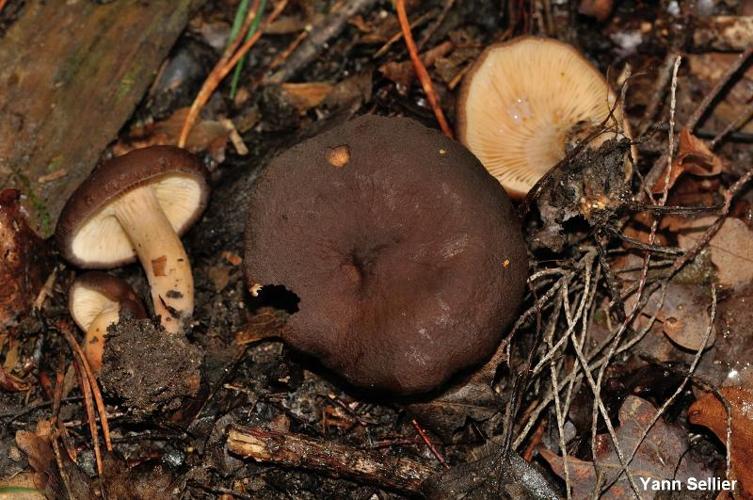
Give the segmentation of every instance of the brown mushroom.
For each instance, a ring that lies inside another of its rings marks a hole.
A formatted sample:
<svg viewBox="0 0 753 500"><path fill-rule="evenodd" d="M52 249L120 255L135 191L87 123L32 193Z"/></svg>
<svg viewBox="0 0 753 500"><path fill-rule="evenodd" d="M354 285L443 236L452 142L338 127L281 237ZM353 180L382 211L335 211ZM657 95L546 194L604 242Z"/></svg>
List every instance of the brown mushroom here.
<svg viewBox="0 0 753 500"><path fill-rule="evenodd" d="M139 298L125 281L102 272L93 271L79 276L69 290L69 312L76 323L86 334L84 344L84 351L95 375L101 370L105 339L109 326L118 323L122 315L127 314L136 319L143 319L148 316Z"/></svg>
<svg viewBox="0 0 753 500"><path fill-rule="evenodd" d="M408 394L432 390L457 372L483 361L495 350L506 327L515 317L522 298L529 265L518 217L502 187L463 146L409 119L365 116L297 145L272 161L252 188L246 234L245 272L250 291L261 295L282 285L299 300L283 331L283 338L296 348L313 355L357 386Z"/></svg>
<svg viewBox="0 0 753 500"><path fill-rule="evenodd" d="M457 105L458 137L499 181L511 196L522 198L545 173L560 162L574 145L588 138L590 147L598 147L609 139L630 136L615 95L600 72L573 47L553 39L525 36L488 47L480 56L464 79ZM626 177L631 174L630 163L626 162Z"/></svg>
<svg viewBox="0 0 753 500"><path fill-rule="evenodd" d="M133 151L109 161L96 170L71 196L61 213L56 232L58 244L65 258L74 264L84 268L112 268L139 259L149 280L155 313L161 317L161 323L168 332L175 333L182 331L184 323L191 317L194 305L193 279L189 260L179 238L201 215L207 204L209 189L206 179L207 172L197 158L182 149L168 146L154 146Z"/></svg>

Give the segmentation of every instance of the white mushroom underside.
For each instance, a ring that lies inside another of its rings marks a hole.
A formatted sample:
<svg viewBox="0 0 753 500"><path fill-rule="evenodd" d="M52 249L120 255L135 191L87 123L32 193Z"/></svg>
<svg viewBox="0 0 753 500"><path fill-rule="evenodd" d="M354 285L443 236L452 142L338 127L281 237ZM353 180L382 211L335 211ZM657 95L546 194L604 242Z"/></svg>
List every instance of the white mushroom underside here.
<svg viewBox="0 0 753 500"><path fill-rule="evenodd" d="M109 299L104 295L96 291L80 286L73 285L77 287L70 293L74 294L71 309L71 314L75 322L83 331L87 331L95 319L105 310L119 310L119 304Z"/></svg>
<svg viewBox="0 0 753 500"><path fill-rule="evenodd" d="M110 204L91 217L81 225L73 240L72 248L75 255L83 261L102 263L117 262L133 258L136 254L133 245L125 232L115 217L114 210ZM202 196L201 186L191 177L179 175L171 175L163 178L153 184L152 188L165 214L176 232L180 232L196 211Z"/></svg>
<svg viewBox="0 0 753 500"><path fill-rule="evenodd" d="M525 193L549 170L565 156L565 144L572 128L582 122L594 127L602 123L608 116L616 99L601 74L570 46L551 40L528 38L491 51L472 77L466 103L466 130L463 141L485 166L510 192ZM598 144L616 135L601 134ZM616 109L616 123L622 124L621 112Z"/></svg>

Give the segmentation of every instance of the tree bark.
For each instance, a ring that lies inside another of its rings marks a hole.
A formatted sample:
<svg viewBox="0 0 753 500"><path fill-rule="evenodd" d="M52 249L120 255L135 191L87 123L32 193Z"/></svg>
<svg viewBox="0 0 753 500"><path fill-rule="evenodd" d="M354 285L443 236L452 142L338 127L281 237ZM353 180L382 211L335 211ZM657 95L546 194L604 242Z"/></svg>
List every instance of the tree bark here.
<svg viewBox="0 0 753 500"><path fill-rule="evenodd" d="M172 46L186 25L191 11L205 0L121 0L103 5L87 0L73 2L64 0L28 1L17 21L0 40L0 188L16 187L25 195L23 201L35 230L47 237L53 232L60 210L71 193L94 167L103 151L115 137L142 98Z"/></svg>

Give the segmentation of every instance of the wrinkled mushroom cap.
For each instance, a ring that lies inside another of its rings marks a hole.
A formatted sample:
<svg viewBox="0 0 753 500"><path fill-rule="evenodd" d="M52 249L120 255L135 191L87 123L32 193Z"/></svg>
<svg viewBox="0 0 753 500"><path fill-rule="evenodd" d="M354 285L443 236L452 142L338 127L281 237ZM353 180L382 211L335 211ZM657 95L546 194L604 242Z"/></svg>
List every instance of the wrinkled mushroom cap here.
<svg viewBox="0 0 753 500"><path fill-rule="evenodd" d="M294 347L313 355L355 385L406 394L432 390L458 371L481 362L494 351L506 327L514 319L523 294L528 267L527 255L517 214L501 186L463 146L409 119L365 116L295 146L272 161L262 173L251 191L246 240L245 269L249 289L258 289L258 285L282 285L299 297L298 310L290 317L283 337Z"/></svg>
<svg viewBox="0 0 753 500"><path fill-rule="evenodd" d="M603 124L615 130L625 126L620 106L615 106L616 98L602 74L572 46L553 39L524 36L511 41L490 46L481 55L464 79L457 106L459 140L471 150L513 197L524 196L539 179L565 157L567 149L587 137ZM589 145L595 147L612 138L621 137L620 133L606 132L597 136Z"/></svg>
<svg viewBox="0 0 753 500"><path fill-rule="evenodd" d="M123 280L102 272L92 271L79 276L69 290L69 310L73 319L82 330L87 331L92 323L103 310L112 307L119 306L120 311L126 311L133 317L139 319L146 318L147 314L139 298L128 284Z"/></svg>
<svg viewBox="0 0 753 500"><path fill-rule="evenodd" d="M85 268L110 268L134 261L137 256L131 242L114 215L112 203L122 195L137 187L151 185L162 208L176 233L180 236L197 220L206 207L209 193L206 170L196 157L184 150L170 146L154 146L135 150L106 162L84 181L70 197L61 214L56 230L56 238L60 249L66 259L78 266Z"/></svg>

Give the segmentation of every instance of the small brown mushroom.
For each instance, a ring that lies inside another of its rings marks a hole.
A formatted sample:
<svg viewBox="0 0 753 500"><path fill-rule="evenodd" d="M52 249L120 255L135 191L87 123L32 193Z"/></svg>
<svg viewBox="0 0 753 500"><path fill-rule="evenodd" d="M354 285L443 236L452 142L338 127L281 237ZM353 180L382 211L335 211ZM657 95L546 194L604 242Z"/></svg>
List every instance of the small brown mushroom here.
<svg viewBox="0 0 753 500"><path fill-rule="evenodd" d="M561 161L572 147L587 138L594 149L610 139L630 136L615 95L600 72L572 46L553 39L526 36L490 46L483 52L464 79L457 105L458 139L471 150L513 197L524 197L538 180ZM631 173L630 163L626 162L626 177Z"/></svg>
<svg viewBox="0 0 753 500"><path fill-rule="evenodd" d="M117 323L123 314L127 314L136 319L143 319L148 316L139 298L125 281L102 272L92 271L77 278L69 292L69 312L76 323L86 334L84 344L84 351L94 373L98 374L101 369L106 335L108 327Z"/></svg>
<svg viewBox="0 0 753 500"><path fill-rule="evenodd" d="M460 370L476 365L492 354L521 304L528 268L527 254L518 217L503 189L468 150L448 138L409 119L365 116L297 145L273 160L260 176L251 193L246 238L245 269L249 290L259 295L283 286L299 300L281 335L296 348L313 355L355 385L406 394L430 391ZM347 161L332 161L334 151L347 151Z"/></svg>
<svg viewBox="0 0 753 500"><path fill-rule="evenodd" d="M109 161L96 170L71 196L61 213L56 232L58 244L65 258L74 264L84 268L112 268L139 259L148 277L155 313L160 316L162 325L168 332L175 333L182 331L184 324L192 315L194 304L194 289L190 263L180 239L181 235L199 218L206 206L209 192L205 168L193 155L181 149L168 146L154 146L136 150Z"/></svg>

